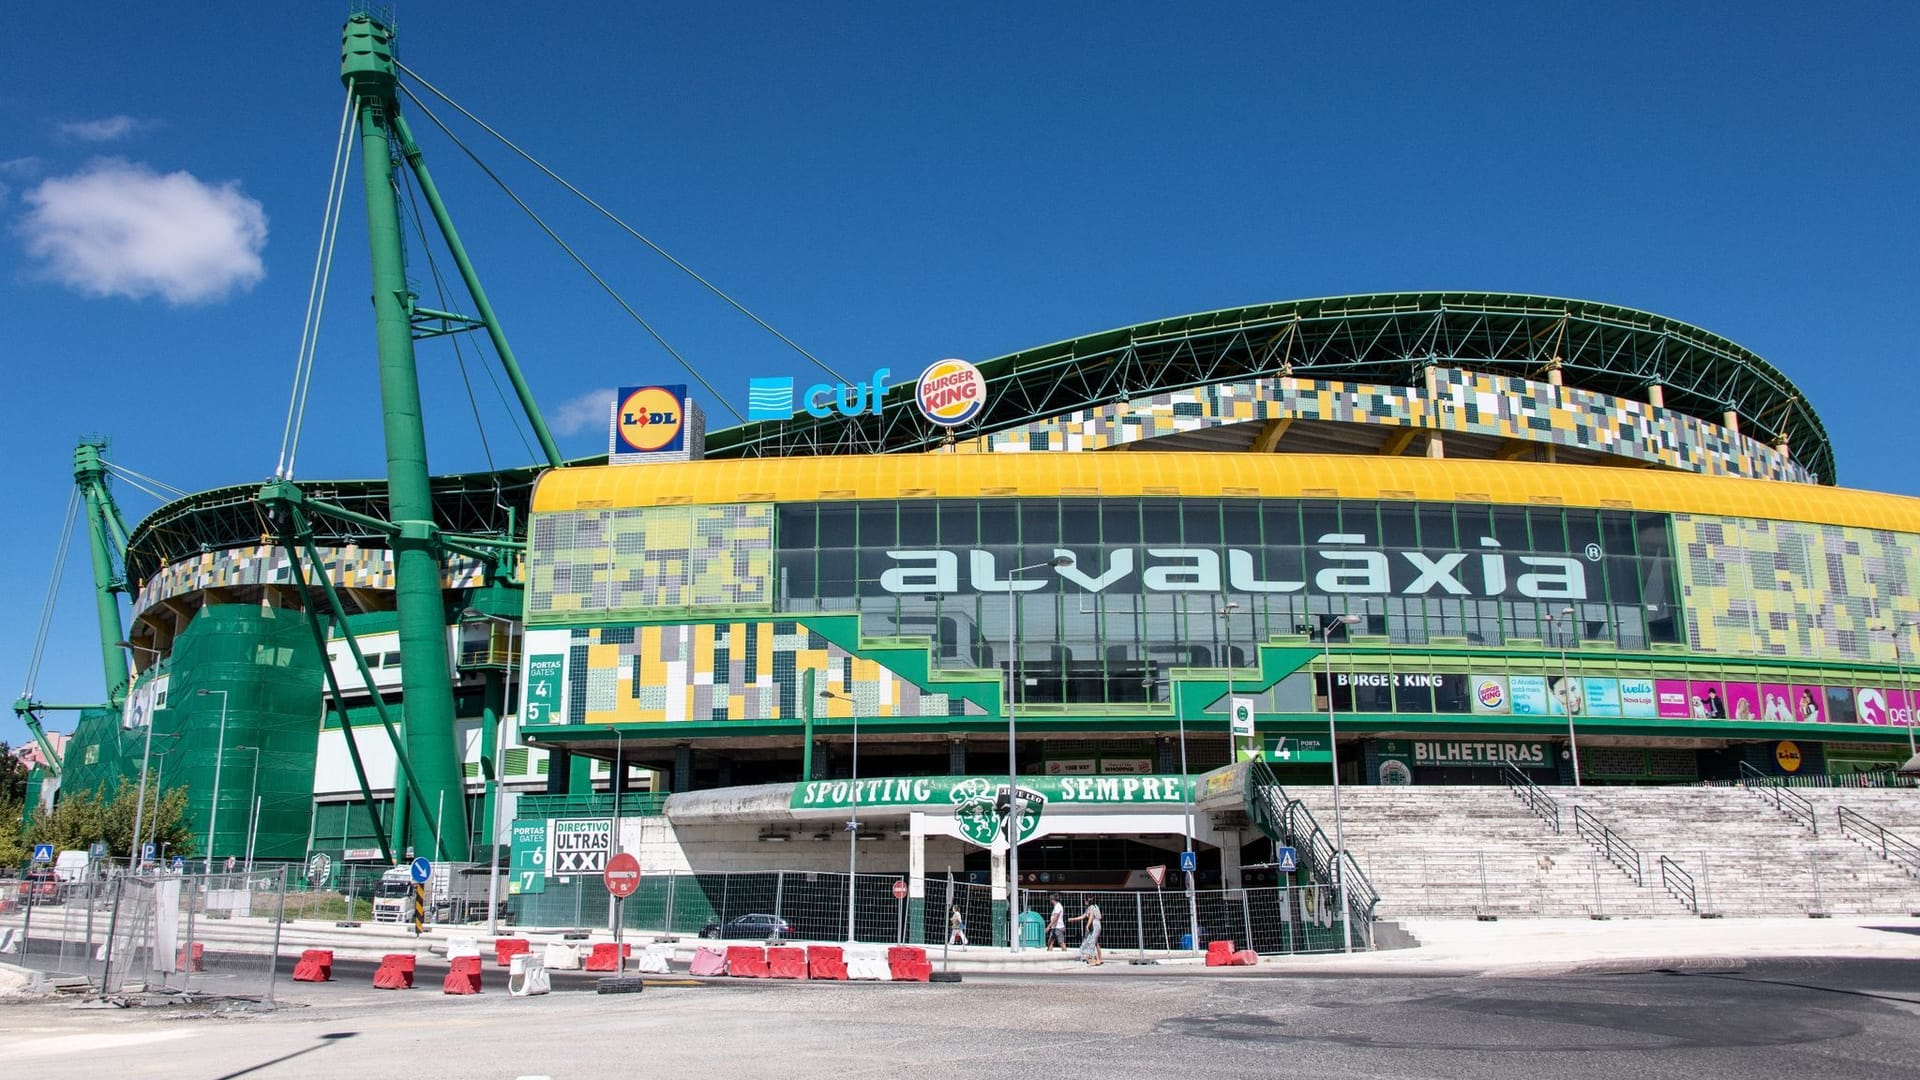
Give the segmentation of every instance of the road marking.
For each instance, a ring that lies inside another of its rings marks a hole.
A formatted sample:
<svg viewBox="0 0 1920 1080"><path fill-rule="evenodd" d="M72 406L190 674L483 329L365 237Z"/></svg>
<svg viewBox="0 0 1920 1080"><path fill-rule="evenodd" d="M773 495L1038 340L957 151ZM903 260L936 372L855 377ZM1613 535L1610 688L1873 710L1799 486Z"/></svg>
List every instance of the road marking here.
<svg viewBox="0 0 1920 1080"><path fill-rule="evenodd" d="M87 1033L26 1040L10 1044L7 1049L7 1058L16 1060L23 1057L65 1055L83 1051L96 1052L158 1042L174 1041L195 1036L199 1033L189 1029L116 1034Z"/></svg>

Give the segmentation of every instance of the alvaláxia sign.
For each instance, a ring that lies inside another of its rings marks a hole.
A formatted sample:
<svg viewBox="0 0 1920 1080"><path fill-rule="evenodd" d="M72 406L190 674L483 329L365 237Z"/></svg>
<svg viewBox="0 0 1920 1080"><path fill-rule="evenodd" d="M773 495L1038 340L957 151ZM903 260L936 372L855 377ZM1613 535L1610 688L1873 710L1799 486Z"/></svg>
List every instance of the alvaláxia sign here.
<svg viewBox="0 0 1920 1080"><path fill-rule="evenodd" d="M1492 537L1481 538L1481 552L1370 549L1363 534L1333 533L1319 537L1319 547L1306 549L1297 577L1265 572L1255 550L1171 547L1115 548L1104 551L1104 564L1084 565L1074 551L1055 547L1053 554L1070 562L1050 568L1063 586L1095 594L1137 577L1145 592L1253 593L1293 593L1311 586L1320 594L1377 594L1499 597L1508 595L1547 600L1585 600L1590 594L1586 561L1571 556L1501 553ZM1033 592L1049 586L1042 572L1012 580L1000 575L1001 557L991 550L976 549L931 549L889 550L884 553L899 565L882 572L878 582L885 591L898 594ZM1598 561L1597 549L1587 558Z"/></svg>

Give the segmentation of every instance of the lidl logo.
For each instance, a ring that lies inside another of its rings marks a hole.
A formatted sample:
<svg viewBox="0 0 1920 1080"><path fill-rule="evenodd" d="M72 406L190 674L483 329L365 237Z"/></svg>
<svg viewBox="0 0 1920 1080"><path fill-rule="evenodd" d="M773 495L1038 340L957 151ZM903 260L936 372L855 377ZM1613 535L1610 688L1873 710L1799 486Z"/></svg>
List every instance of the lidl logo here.
<svg viewBox="0 0 1920 1080"><path fill-rule="evenodd" d="M1797 772L1801 767L1803 760L1802 754L1797 744L1791 741L1780 741L1776 747L1776 762L1783 772L1791 774Z"/></svg>
<svg viewBox="0 0 1920 1080"><path fill-rule="evenodd" d="M748 419L786 421L801 411L813 417L824 418L836 414L847 417L881 414L883 399L891 371L888 367L875 370L869 381L854 383L817 383L809 386L800 394L798 410L795 406L795 384L791 377L751 378L748 387Z"/></svg>
<svg viewBox="0 0 1920 1080"><path fill-rule="evenodd" d="M916 403L924 416L937 425L955 427L975 419L984 409L987 397L986 380L977 367L959 358L937 361L922 372L916 388Z"/></svg>
<svg viewBox="0 0 1920 1080"><path fill-rule="evenodd" d="M649 386L620 388L615 418L616 453L649 453L679 449L684 443L686 394L684 385L676 386Z"/></svg>

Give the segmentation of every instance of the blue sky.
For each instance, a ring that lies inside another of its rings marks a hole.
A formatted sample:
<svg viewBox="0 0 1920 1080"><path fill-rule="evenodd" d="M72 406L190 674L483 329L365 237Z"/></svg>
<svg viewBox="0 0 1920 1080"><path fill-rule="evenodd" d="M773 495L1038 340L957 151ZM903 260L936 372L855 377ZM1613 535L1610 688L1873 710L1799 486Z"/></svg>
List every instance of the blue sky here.
<svg viewBox="0 0 1920 1080"><path fill-rule="evenodd" d="M1207 5L905 5L507 6L414 1L398 7L404 61L843 374L912 370L940 356L976 358L1153 318L1285 298L1408 289L1504 290L1586 298L1654 311L1724 334L1783 368L1826 420L1846 485L1920 495L1911 454L1915 215L1916 15L1909 5L1753 8L1738 19L1647 7ZM0 494L14 515L0 542L17 594L0 619L0 675L23 679L68 492L75 437L107 433L117 463L189 491L267 477L277 457L342 101L336 52L343 4L77 5L43 21L0 76L0 342L13 422L0 426ZM423 116L414 127L548 416L620 383L679 380L671 359L529 224ZM749 375L810 374L806 361L533 175L468 125L455 128L743 412ZM382 470L358 173L338 245L298 472L304 478L376 475ZM489 446L483 449L454 355L440 346L420 353L434 471L531 461L471 348L465 353ZM93 700L102 694L83 551L76 545L36 693L49 700ZM569 455L605 449L605 430L589 421L560 436ZM137 521L156 501L121 485L121 506ZM718 401L704 402L715 428L731 420ZM0 741L26 738L7 714Z"/></svg>

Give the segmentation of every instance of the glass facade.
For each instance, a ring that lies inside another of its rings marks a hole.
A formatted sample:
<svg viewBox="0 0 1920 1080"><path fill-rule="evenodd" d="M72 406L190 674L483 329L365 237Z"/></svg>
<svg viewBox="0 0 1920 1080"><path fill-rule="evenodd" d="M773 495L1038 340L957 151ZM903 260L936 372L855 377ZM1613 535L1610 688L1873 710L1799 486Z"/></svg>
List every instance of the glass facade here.
<svg viewBox="0 0 1920 1080"><path fill-rule="evenodd" d="M776 519L776 608L787 614L858 611L868 635L929 637L939 666L958 669L1005 668L1010 636L1020 641L1020 697L1037 703L1164 701L1170 668L1252 664L1254 643L1345 613L1363 617L1350 631L1400 644L1502 645L1516 642L1607 641L1626 651L1680 640L1668 515L1592 509L1341 500L1163 499L900 500L781 505Z"/></svg>

